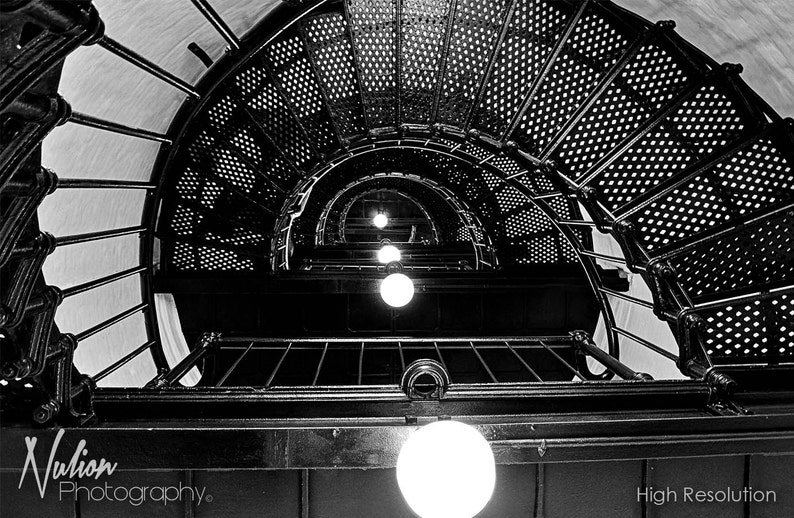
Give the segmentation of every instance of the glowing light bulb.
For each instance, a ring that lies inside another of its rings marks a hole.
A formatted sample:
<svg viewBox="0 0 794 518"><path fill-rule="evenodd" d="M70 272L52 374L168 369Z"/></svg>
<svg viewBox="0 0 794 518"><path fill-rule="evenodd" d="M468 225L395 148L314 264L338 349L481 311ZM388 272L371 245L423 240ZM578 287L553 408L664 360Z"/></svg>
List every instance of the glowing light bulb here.
<svg viewBox="0 0 794 518"><path fill-rule="evenodd" d="M391 245L385 245L378 251L377 256L379 263L385 264L396 261L400 261L401 257L401 253L395 246Z"/></svg>
<svg viewBox="0 0 794 518"><path fill-rule="evenodd" d="M388 218L385 214L381 213L378 213L378 214L374 216L372 221L374 226L375 226L380 229L384 228L388 223Z"/></svg>
<svg viewBox="0 0 794 518"><path fill-rule="evenodd" d="M382 298L389 306L396 307L402 307L409 303L412 299L414 294L414 286L412 280L402 273L392 273L383 280L380 287L380 293Z"/></svg>
<svg viewBox="0 0 794 518"><path fill-rule="evenodd" d="M396 473L399 487L410 508L422 518L472 518L482 510L491 498L495 485L495 463L493 453L486 439L473 427L456 421L439 421L420 428L410 436L403 446L398 457Z"/></svg>

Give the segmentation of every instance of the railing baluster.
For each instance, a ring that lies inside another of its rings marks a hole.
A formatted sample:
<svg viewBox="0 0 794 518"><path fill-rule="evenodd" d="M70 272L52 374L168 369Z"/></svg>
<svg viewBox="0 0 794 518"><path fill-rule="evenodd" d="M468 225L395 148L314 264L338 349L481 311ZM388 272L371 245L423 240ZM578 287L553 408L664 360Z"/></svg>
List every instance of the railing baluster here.
<svg viewBox="0 0 794 518"><path fill-rule="evenodd" d="M563 196L565 196L563 193L559 192L548 192L550 193L545 193L536 195L533 199L536 200L540 200L556 198Z"/></svg>
<svg viewBox="0 0 794 518"><path fill-rule="evenodd" d="M96 44L130 63L189 95L190 97L198 99L200 96L196 90L186 82L135 52L107 36L103 36Z"/></svg>
<svg viewBox="0 0 794 518"><path fill-rule="evenodd" d="M528 364L518 353L511 345L508 341L504 341L504 342L508 349L512 352L522 365L526 368L528 372L540 382L543 382L543 380Z"/></svg>
<svg viewBox="0 0 794 518"><path fill-rule="evenodd" d="M546 345L544 341L540 340L539 339L539 343L550 353L566 367L574 376L578 378L582 381L586 381L582 374L576 369L575 369L552 349Z"/></svg>
<svg viewBox="0 0 794 518"><path fill-rule="evenodd" d="M281 366L292 347L293 342L289 342L283 353L270 375L266 382L265 387L266 388L270 387Z"/></svg>
<svg viewBox="0 0 794 518"><path fill-rule="evenodd" d="M615 332L640 344L653 351L674 361L678 361L678 356L657 346L654 344L634 334L619 327L615 326L613 328Z"/></svg>
<svg viewBox="0 0 794 518"><path fill-rule="evenodd" d="M253 340L246 349L240 354L236 360L216 383L215 386L218 387L222 386L228 378L233 372L248 353L254 345Z"/></svg>
<svg viewBox="0 0 794 518"><path fill-rule="evenodd" d="M330 344L326 341L316 370L315 375L312 382L312 386L316 386L318 381L325 358Z"/></svg>
<svg viewBox="0 0 794 518"><path fill-rule="evenodd" d="M628 264L625 258L616 257L598 253L587 250L581 250L579 253L582 255L602 260L624 265Z"/></svg>
<svg viewBox="0 0 794 518"><path fill-rule="evenodd" d="M358 368L358 385L362 385L363 366L363 362L365 346L365 342L362 341L361 344L359 357Z"/></svg>
<svg viewBox="0 0 794 518"><path fill-rule="evenodd" d="M558 220L558 224L562 225L578 227L596 227L596 223L592 221L582 220Z"/></svg>
<svg viewBox="0 0 794 518"><path fill-rule="evenodd" d="M401 372L405 372L406 366L403 349L401 342L397 341L399 353L401 364L401 368L402 368Z"/></svg>
<svg viewBox="0 0 794 518"><path fill-rule="evenodd" d="M599 290L603 293L620 299L625 300L649 309L654 309L653 303L636 298L617 291L606 288L600 287Z"/></svg>
<svg viewBox="0 0 794 518"><path fill-rule="evenodd" d="M205 18L227 42L233 51L238 51L240 48L240 41L230 28L219 15L215 9L209 4L208 0L191 0L194 5L201 13Z"/></svg>
<svg viewBox="0 0 794 518"><path fill-rule="evenodd" d="M140 266L119 272L78 285L68 288L62 290L63 296L65 298L90 290L136 274L145 272L148 268L145 266Z"/></svg>
<svg viewBox="0 0 794 518"><path fill-rule="evenodd" d="M80 342L106 329L119 322L120 322L134 314L147 309L149 307L148 303L142 303L123 312L100 323L74 336L78 342Z"/></svg>
<svg viewBox="0 0 794 518"><path fill-rule="evenodd" d="M73 111L68 120L71 123L120 134L159 142L167 144L172 144L172 140L166 135L114 122L109 121L85 114Z"/></svg>
<svg viewBox="0 0 794 518"><path fill-rule="evenodd" d="M138 181L112 180L100 179L64 178L59 178L57 184L57 189L130 189L153 190L157 187L154 183Z"/></svg>
<svg viewBox="0 0 794 518"><path fill-rule="evenodd" d="M449 370L444 360L441 352L436 341L434 341L433 344L440 361L444 368L449 372Z"/></svg>
<svg viewBox="0 0 794 518"><path fill-rule="evenodd" d="M92 377L93 383L97 383L126 364L139 355L157 343L151 340L142 345L107 367Z"/></svg>
<svg viewBox="0 0 794 518"><path fill-rule="evenodd" d="M493 373L484 360L480 353L474 345L473 341L468 341L471 348L484 368L494 384L499 382Z"/></svg>
<svg viewBox="0 0 794 518"><path fill-rule="evenodd" d="M127 235L144 233L147 229L145 226L137 226L87 233L60 237L56 238L56 246L62 246L88 242L116 237Z"/></svg>

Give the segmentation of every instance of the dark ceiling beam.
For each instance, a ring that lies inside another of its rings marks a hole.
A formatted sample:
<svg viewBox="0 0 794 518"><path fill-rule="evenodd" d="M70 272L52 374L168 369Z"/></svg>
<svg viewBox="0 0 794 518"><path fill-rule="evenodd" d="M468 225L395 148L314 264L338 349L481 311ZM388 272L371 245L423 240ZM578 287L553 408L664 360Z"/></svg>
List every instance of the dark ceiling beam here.
<svg viewBox="0 0 794 518"><path fill-rule="evenodd" d="M124 446L124 462L118 465L117 471L203 469L394 468L402 444L415 426L393 423L386 425L357 421L316 422L317 427L308 427L303 419L293 427L257 422L239 428L211 422L180 424L158 422L124 423L107 422L105 428L66 428L66 436L78 436L88 441L95 456L111 459L118 458L119 447ZM715 417L707 418L690 416L644 419L632 413L617 420L574 422L561 419L505 424L478 424L488 435L498 464L515 464L627 459L689 457L709 455L731 455L791 453L794 430L790 416ZM35 434L43 443L52 444L57 429L33 430L26 428L3 429L2 456L10 466L24 466L24 451L15 446L24 442L25 435ZM100 408L109 409L109 398L100 391L97 398ZM207 445L207 448L185 448L189 445ZM420 418L422 425L435 419ZM770 430L773 425L779 426L778 432Z"/></svg>
<svg viewBox="0 0 794 518"><path fill-rule="evenodd" d="M706 384L690 381L653 383L647 390L638 390L632 382L601 383L595 390L581 386L550 387L527 383L520 398L497 400L504 410L547 409L551 413L534 414L531 419L517 415L479 419L468 417L482 404L493 406L497 392L469 400L470 387L462 386L449 392L450 396L435 402L409 402L396 386L365 397L366 390L350 390L348 396L358 417L363 408L387 417L347 419L339 418L339 401L310 402L284 398L280 390L222 389L183 389L195 396L189 401L154 390L126 389L98 389L94 403L101 426L66 430L67 436L76 434L90 443L93 456L114 459L123 444L125 455L120 471L194 469L381 468L394 467L402 444L414 427L435 421L440 412L474 424L488 437L499 464L676 457L765 453L791 453L794 442L794 412L790 402L775 409L757 406L755 416L713 416L703 411L710 393ZM314 418L308 428L306 419L287 421L252 420L241 426L229 427L228 422L214 420L232 411L238 417L278 407L306 417L305 407L312 407L316 416L328 409L336 412L331 416ZM0 453L8 466L24 466L25 451L17 447L32 430L24 427L4 427ZM202 421L152 421L157 415L180 419L202 407ZM35 430L38 440L52 445L58 428ZM659 411L675 405L681 410L672 415ZM207 448L188 448L184 445L212 445ZM406 424L405 413L416 417Z"/></svg>
<svg viewBox="0 0 794 518"><path fill-rule="evenodd" d="M209 276L205 274L159 276L155 277L155 292L221 294L225 293L248 294L329 293L366 293L377 292L377 284L384 277L385 273L350 271L320 272L302 271L292 275L283 273L278 276ZM531 276L524 272L511 274L490 272L415 272L410 274L420 293L435 293L520 291L545 287L588 287L587 282L578 264L565 265L534 265Z"/></svg>
<svg viewBox="0 0 794 518"><path fill-rule="evenodd" d="M515 383L510 385L452 384L441 400L428 401L410 400L397 385L379 386L348 386L336 391L317 391L307 387L274 387L269 391L248 387L229 387L219 390L209 387L192 388L187 391L174 387L167 390L123 388L100 389L96 391L96 414L99 422L116 421L122 428L125 421L154 420L161 417L190 420L198 410L202 418L210 420L230 415L241 419L255 414L260 420L260 426L267 426L265 417L278 418L282 412L330 424L347 416L356 416L362 425L370 418L387 418L380 423L405 429L405 415L414 416L419 420L435 420L439 415L456 416L465 421L468 416L488 415L490 426L497 427L500 422L516 423L516 429L507 428L487 436L497 440L525 439L533 429L526 421L522 427L516 422L517 416L532 413L536 431L544 421L560 422L562 416L577 416L567 427L543 427L543 437L550 438L608 435L609 425L599 421L593 414L610 411L602 420L622 422L621 432L662 434L685 430L681 423L671 422L654 429L653 421L631 423L643 416L661 419L660 411L677 409L679 418L699 418L698 423L690 423L689 432L718 432L713 422L720 419L708 411L709 389L704 382L690 380L645 382L638 388L635 382L615 381L606 383L558 384ZM781 409L774 429L780 431L782 424L788 422L794 432L794 417L789 407ZM760 421L743 423L739 430L759 432L766 424Z"/></svg>

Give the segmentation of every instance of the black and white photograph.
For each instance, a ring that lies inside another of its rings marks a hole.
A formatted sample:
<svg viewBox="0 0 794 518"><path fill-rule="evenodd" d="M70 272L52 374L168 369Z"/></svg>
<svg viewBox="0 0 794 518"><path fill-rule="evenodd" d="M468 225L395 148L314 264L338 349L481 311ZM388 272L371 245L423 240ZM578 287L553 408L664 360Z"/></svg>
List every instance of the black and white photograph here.
<svg viewBox="0 0 794 518"><path fill-rule="evenodd" d="M794 0L0 0L0 518L792 518L794 505Z"/></svg>

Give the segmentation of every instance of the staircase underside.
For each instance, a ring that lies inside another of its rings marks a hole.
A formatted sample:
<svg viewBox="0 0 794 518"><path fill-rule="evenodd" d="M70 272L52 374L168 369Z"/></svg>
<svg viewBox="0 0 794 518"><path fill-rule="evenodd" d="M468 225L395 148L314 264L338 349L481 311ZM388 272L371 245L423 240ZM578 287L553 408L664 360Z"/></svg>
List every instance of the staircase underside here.
<svg viewBox="0 0 794 518"><path fill-rule="evenodd" d="M299 14L286 8L276 12L237 53L218 63L198 86L202 101L185 107L175 123L180 144L162 154L159 171L163 204L157 231L162 247L163 277L202 272L258 275L298 267L289 261L291 246L314 244L321 210L340 190L367 175L418 175L455 199L469 220L449 223L449 235L464 242L478 240L495 259L476 258L478 268L581 262L616 343L608 301L591 249L591 229L610 234L621 246L628 269L643 276L653 292L655 314L670 324L686 356L697 356L703 364L790 364L794 354L792 287L794 276L794 188L792 127L742 83L739 66L717 64L675 34L672 23L652 24L608 2L525 0L483 2L476 0L354 0L307 5ZM305 196L317 201L300 212L295 203Z"/></svg>

